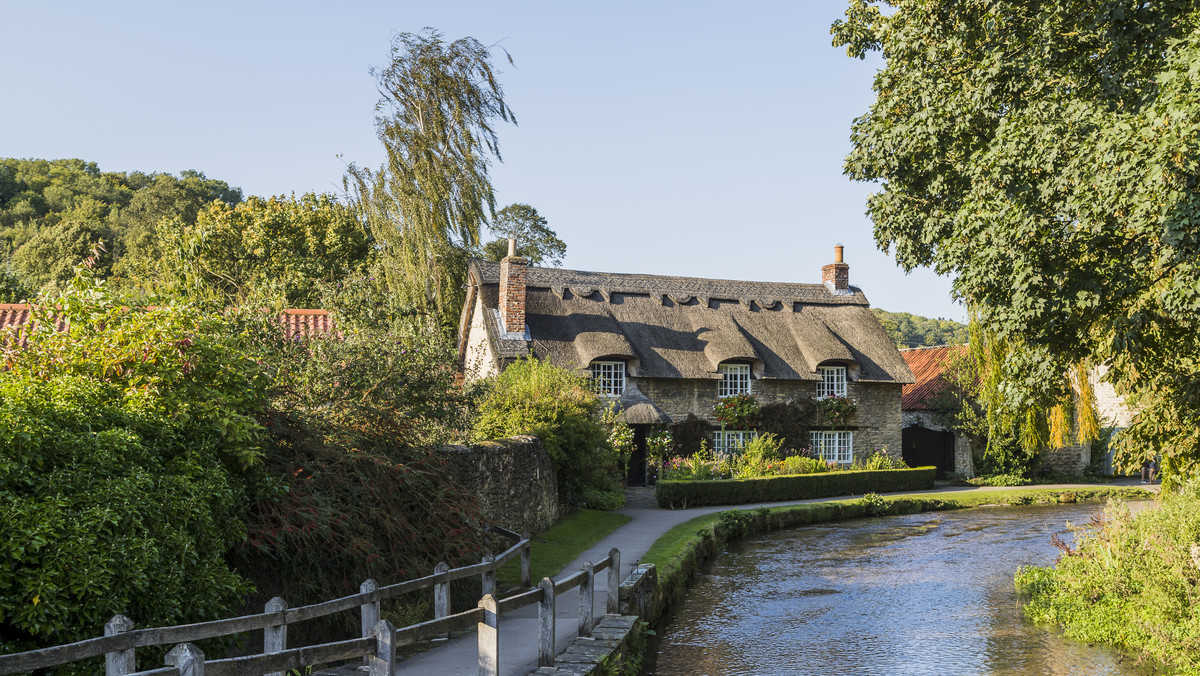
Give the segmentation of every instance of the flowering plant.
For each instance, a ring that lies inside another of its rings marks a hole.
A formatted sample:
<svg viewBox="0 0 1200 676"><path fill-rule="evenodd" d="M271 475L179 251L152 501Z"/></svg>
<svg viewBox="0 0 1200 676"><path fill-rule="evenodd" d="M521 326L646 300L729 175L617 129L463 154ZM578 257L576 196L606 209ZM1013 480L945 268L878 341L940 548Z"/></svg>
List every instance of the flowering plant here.
<svg viewBox="0 0 1200 676"><path fill-rule="evenodd" d="M756 398L750 394L739 394L720 399L713 409L713 415L721 424L732 429L751 429L757 424L760 412L759 405Z"/></svg>
<svg viewBox="0 0 1200 676"><path fill-rule="evenodd" d="M817 407L822 417L830 426L835 428L845 425L857 411L858 405L855 400L842 396L835 395L816 400Z"/></svg>

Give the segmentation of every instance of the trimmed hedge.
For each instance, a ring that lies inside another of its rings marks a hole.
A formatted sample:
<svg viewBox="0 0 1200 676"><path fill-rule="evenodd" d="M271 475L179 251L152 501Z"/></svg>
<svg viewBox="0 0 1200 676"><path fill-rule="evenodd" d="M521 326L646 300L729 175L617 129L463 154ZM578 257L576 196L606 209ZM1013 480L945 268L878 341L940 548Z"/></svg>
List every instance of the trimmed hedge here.
<svg viewBox="0 0 1200 676"><path fill-rule="evenodd" d="M936 470L933 466L911 469L883 470L857 470L798 475L763 477L744 479L694 481L658 481L656 488L657 506L664 508L681 508L716 505L732 505L805 499L882 492L925 490L933 486Z"/></svg>

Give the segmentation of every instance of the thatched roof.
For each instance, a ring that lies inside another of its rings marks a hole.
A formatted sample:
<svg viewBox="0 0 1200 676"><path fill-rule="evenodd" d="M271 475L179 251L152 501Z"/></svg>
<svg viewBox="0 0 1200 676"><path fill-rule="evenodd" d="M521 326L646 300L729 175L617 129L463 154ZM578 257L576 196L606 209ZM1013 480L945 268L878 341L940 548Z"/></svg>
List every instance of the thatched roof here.
<svg viewBox="0 0 1200 676"><path fill-rule="evenodd" d="M630 376L660 378L718 379L718 364L729 359L750 362L756 379L820 380L815 367L826 361L848 363L860 382L912 383L912 374L871 311L861 291L851 286L852 294L835 295L821 284L773 283L592 272L530 267L527 273L526 324L528 341L501 337L496 321L486 321L490 341L500 360L532 353L560 365L584 367L597 358L618 357L626 361ZM473 260L470 266L470 298L478 294L488 315L497 316L499 288L499 264Z"/></svg>

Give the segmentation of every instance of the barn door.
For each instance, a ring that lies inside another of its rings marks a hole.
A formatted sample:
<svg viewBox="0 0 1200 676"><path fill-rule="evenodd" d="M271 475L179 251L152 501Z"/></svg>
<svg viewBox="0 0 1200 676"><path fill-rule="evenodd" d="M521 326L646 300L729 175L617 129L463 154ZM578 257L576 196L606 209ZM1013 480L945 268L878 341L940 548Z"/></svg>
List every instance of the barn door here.
<svg viewBox="0 0 1200 676"><path fill-rule="evenodd" d="M931 466L937 467L939 476L954 471L954 434L949 431L938 431L918 426L913 426L902 429L902 458L910 467Z"/></svg>

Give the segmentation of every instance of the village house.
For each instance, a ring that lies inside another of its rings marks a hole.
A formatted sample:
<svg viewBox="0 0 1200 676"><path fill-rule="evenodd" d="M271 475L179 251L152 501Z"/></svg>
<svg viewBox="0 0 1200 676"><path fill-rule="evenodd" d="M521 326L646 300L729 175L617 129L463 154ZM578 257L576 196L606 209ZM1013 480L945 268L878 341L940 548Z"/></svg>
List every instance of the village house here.
<svg viewBox="0 0 1200 676"><path fill-rule="evenodd" d="M459 355L467 380L497 373L511 362L529 355L592 375L598 392L618 402L644 453L644 438L653 428L679 422L692 413L712 424L715 451L732 450L744 444L753 432L719 429L712 410L721 398L750 392L763 404L839 395L856 400L859 406L850 424L836 428L814 426L809 434L813 450L827 460L846 464L880 450L899 456L901 444L901 387L913 381L912 373L872 312L862 291L849 284L849 265L842 260L842 246L835 248L835 261L822 267L822 284L775 283L581 271L534 267L515 255L511 240L509 255L499 263L472 260L459 333Z"/></svg>

